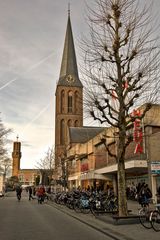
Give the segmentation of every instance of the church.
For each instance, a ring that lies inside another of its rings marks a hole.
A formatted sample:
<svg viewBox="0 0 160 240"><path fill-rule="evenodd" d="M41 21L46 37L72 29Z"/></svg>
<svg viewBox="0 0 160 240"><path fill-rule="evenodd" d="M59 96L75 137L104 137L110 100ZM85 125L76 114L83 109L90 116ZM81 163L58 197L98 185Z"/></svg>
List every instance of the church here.
<svg viewBox="0 0 160 240"><path fill-rule="evenodd" d="M74 135L78 134L77 139L79 142L79 137L82 138L80 129L83 128L83 87L82 83L79 78L76 56L75 50L72 30L70 16L70 11L68 11L68 18L63 52L60 71L59 79L56 87L55 100L56 104L55 105L55 160L57 165L61 158L65 155L68 139L68 131L69 127L74 127ZM41 177L39 169L20 169L20 162L22 154L21 151L21 142L19 142L17 137L17 140L13 144L12 161L13 159L12 168L12 176L18 177L21 183L30 184L34 184L37 177ZM86 128L86 133L84 137L88 138L90 134L92 128ZM76 133L76 129L79 131Z"/></svg>
<svg viewBox="0 0 160 240"><path fill-rule="evenodd" d="M57 83L55 95L55 163L57 167L62 159L66 156L66 152L69 144L68 139L72 139L71 146L76 144L78 142L84 142L94 137L103 130L103 128L91 127L83 127L83 85L80 80L78 71L76 55L73 36L70 15L70 11L68 11L68 17L62 57L60 71L59 79ZM21 142L19 142L17 137L17 141L13 142L13 150L12 157L13 161L12 170L12 176L18 176L20 183L31 184L35 184L37 177L41 179L41 175L39 169L20 169L21 149ZM61 169L57 176L61 175ZM68 129L72 129L71 131Z"/></svg>

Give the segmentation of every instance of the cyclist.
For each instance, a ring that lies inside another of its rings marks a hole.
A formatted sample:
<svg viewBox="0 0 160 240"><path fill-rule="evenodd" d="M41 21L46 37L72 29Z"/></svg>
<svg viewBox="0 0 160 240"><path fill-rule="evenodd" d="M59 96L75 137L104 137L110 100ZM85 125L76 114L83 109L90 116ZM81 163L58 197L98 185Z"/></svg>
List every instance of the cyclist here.
<svg viewBox="0 0 160 240"><path fill-rule="evenodd" d="M145 205L145 206L149 205L149 201L152 197L152 195L151 191L148 186L148 184L143 183L140 189L138 196L139 203L143 206Z"/></svg>
<svg viewBox="0 0 160 240"><path fill-rule="evenodd" d="M18 201L22 200L21 199L22 188L19 186L17 186L16 189L16 193Z"/></svg>

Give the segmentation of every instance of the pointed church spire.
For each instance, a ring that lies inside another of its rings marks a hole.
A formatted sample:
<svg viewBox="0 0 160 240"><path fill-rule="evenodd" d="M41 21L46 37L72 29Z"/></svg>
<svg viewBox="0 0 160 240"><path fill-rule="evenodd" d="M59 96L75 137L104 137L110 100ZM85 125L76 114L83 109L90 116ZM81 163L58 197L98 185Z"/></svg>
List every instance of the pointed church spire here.
<svg viewBox="0 0 160 240"><path fill-rule="evenodd" d="M82 88L82 84L79 79L77 64L75 50L73 37L71 24L70 17L70 3L68 6L68 19L66 32L64 46L62 59L61 66L60 74L59 78L58 85L65 85L65 86L69 84L75 86L81 86ZM69 79L69 81L66 80Z"/></svg>

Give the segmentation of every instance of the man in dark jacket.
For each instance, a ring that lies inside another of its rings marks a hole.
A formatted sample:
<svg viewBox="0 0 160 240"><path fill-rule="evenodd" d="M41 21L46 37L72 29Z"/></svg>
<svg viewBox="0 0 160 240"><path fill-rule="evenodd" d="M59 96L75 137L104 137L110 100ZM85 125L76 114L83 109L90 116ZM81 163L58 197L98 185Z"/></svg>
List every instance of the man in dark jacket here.
<svg viewBox="0 0 160 240"><path fill-rule="evenodd" d="M17 186L16 189L16 193L18 201L22 200L21 199L21 196L22 190L21 186Z"/></svg>
<svg viewBox="0 0 160 240"><path fill-rule="evenodd" d="M152 197L152 193L148 186L148 184L143 183L140 190L138 195L139 203L142 205L149 205L149 201Z"/></svg>
<svg viewBox="0 0 160 240"><path fill-rule="evenodd" d="M30 185L28 189L29 195L29 202L32 198L33 200L32 191L32 187Z"/></svg>

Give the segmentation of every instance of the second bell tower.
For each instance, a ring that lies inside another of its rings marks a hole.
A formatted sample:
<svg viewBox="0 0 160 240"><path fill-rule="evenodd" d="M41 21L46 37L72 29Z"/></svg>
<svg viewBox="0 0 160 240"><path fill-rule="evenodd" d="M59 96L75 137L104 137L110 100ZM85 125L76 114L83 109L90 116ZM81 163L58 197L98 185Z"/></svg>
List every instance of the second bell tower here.
<svg viewBox="0 0 160 240"><path fill-rule="evenodd" d="M20 164L21 154L22 156L21 151L21 142L18 141L18 135L17 137L17 141L14 142L13 145L12 160L13 158L12 171L12 176L17 176L18 178L18 174L20 169Z"/></svg>

